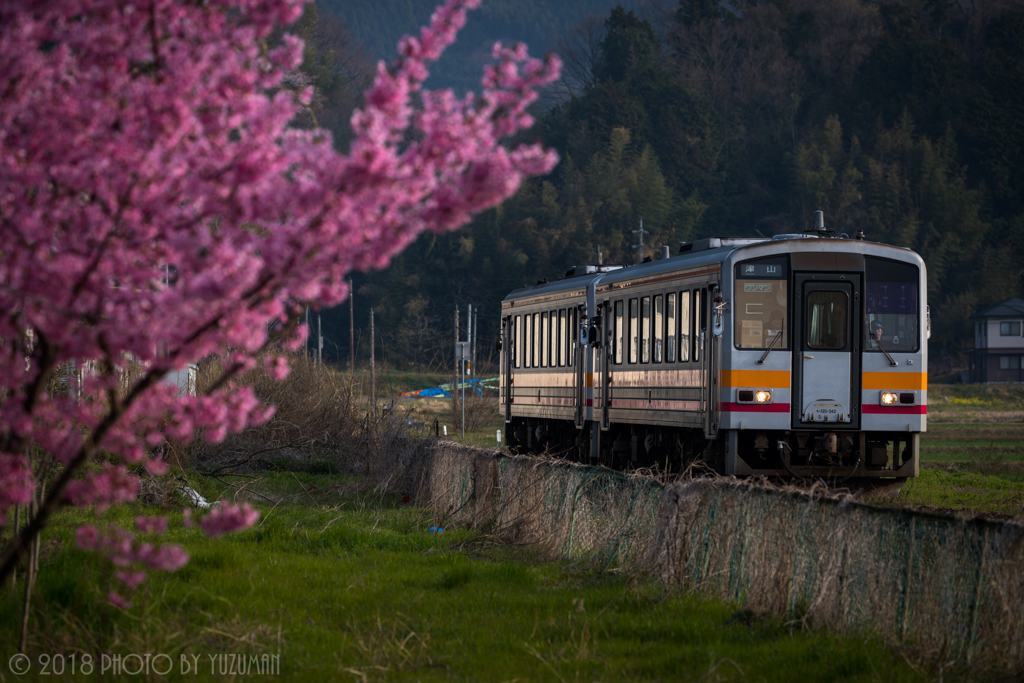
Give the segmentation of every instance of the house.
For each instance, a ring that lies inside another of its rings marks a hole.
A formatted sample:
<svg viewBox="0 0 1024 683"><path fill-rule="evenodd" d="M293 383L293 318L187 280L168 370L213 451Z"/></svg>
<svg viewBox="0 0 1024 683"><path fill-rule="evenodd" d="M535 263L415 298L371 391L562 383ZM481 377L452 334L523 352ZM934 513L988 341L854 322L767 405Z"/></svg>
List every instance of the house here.
<svg viewBox="0 0 1024 683"><path fill-rule="evenodd" d="M972 318L974 322L974 347L971 351L970 381L974 383L1024 383L1024 362L1024 298L1012 297L990 307L977 311Z"/></svg>

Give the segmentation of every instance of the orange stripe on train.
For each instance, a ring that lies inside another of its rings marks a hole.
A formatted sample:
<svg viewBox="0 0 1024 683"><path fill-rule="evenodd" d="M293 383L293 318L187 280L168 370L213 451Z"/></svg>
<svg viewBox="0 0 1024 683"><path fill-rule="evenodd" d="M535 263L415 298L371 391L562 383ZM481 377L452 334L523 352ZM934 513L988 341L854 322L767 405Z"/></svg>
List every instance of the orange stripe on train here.
<svg viewBox="0 0 1024 683"><path fill-rule="evenodd" d="M721 387L774 388L791 388L791 373L787 371L759 370L721 370Z"/></svg>
<svg viewBox="0 0 1024 683"><path fill-rule="evenodd" d="M897 391L898 390L927 390L927 373L915 373L886 371L888 372L862 372L862 388L866 390L872 389Z"/></svg>

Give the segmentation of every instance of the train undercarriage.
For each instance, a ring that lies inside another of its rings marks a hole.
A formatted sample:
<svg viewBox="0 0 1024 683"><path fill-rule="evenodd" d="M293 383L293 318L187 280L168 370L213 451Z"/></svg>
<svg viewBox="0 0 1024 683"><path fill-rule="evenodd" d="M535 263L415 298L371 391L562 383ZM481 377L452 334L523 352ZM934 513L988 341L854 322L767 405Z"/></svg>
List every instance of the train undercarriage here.
<svg viewBox="0 0 1024 683"><path fill-rule="evenodd" d="M508 446L515 453L550 456L627 471L647 469L675 476L693 465L700 464L721 474L752 475L821 479L834 482L857 478L904 478L918 475L920 434L910 432L876 432L825 430L729 430L720 432L716 439L707 439L702 429L639 424L612 424L609 429L600 431L599 457L593 459L590 425L581 430L571 421L542 418L514 417L507 426Z"/></svg>

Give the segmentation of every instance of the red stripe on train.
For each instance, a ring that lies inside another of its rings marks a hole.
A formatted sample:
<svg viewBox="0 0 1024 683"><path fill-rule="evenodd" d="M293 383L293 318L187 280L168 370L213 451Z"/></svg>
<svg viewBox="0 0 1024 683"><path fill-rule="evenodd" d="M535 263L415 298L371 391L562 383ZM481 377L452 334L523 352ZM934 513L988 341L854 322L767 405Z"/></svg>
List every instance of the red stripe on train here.
<svg viewBox="0 0 1024 683"><path fill-rule="evenodd" d="M889 414L900 415L919 414L923 415L927 414L927 405L913 406L885 406L870 404L866 404L862 406L862 414Z"/></svg>
<svg viewBox="0 0 1024 683"><path fill-rule="evenodd" d="M752 404L740 404L732 402L723 402L721 405L721 412L744 412L767 413L789 413L792 406L788 403L776 403L764 405Z"/></svg>

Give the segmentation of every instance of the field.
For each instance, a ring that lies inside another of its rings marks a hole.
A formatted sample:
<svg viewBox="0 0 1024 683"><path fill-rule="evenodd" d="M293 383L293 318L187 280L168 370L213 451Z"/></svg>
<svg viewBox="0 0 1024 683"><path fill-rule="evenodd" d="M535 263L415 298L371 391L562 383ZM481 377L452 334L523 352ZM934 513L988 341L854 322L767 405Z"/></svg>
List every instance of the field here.
<svg viewBox="0 0 1024 683"><path fill-rule="evenodd" d="M922 436L922 465L920 477L907 483L900 493L899 502L906 505L948 510L961 513L982 513L1007 516L1024 515L1024 387L1009 385L985 386L961 385L929 386L929 409L928 432Z"/></svg>
<svg viewBox="0 0 1024 683"><path fill-rule="evenodd" d="M192 680L247 680L258 675L221 676L222 655L279 655L277 672L286 679L358 681L373 680L535 681L734 680L782 681L811 679L901 681L928 680L938 673L921 653L896 651L868 637L839 637L694 596L665 594L647 578L598 572L587 566L566 566L542 561L531 548L509 547L498 538L456 529L431 533L432 515L372 489L357 479L328 475L268 473L255 485L260 494L278 502L261 504L264 517L255 529L212 541L174 519L167 539L185 544L194 557L186 567L170 575L153 574L127 611L105 604L111 569L97 557L73 548L72 528L88 518L81 512L65 512L47 535L28 649L35 673L15 680L91 680L91 676L69 676L70 656L90 656L97 669L103 653L125 657L133 653L169 654L176 674L184 662L200 661L199 674L171 677ZM19 596L3 590L0 611L0 642L15 643L18 632ZM103 520L129 524L136 514L151 512L136 505L106 512ZM59 654L64 676L40 675L44 663L52 673ZM202 492L213 499L221 492L207 482ZM132 676L100 676L100 680L134 680Z"/></svg>
<svg viewBox="0 0 1024 683"><path fill-rule="evenodd" d="M183 544L193 557L188 566L172 574L152 573L126 610L111 606L105 596L115 585L112 568L105 560L74 548L74 528L95 518L82 511L63 511L44 536L41 565L27 637L32 672L16 679L0 661L0 680L135 680L143 677L99 671L105 654L109 670L116 655L165 654L175 680L244 680L259 675L260 667L231 675L231 655L251 657L289 679L318 680L612 681L655 680L987 680L985 669L949 663L939 652L883 644L867 634L843 636L694 595L667 594L649 578L549 562L533 547L516 546L497 534L453 528L433 532L441 518L376 488L365 478L343 476L330 467L306 471L262 471L220 480L181 470L206 497L239 496L253 501L264 514L254 529L213 541L181 523L181 498L171 501L171 528L163 540ZM1004 516L1024 514L1024 389L1017 387L936 387L931 388L930 431L924 436L922 476L904 486L898 497L878 504ZM451 399L395 400L391 413L415 435L439 421L460 442ZM466 403L474 424L464 442L492 447L502 423L491 398ZM0 589L0 640L10 658L20 633L21 589ZM105 511L100 520L130 526L136 516L161 511L137 502ZM389 393L436 385L443 377L393 375ZM91 657L93 674L80 670L84 657ZM245 482L244 493L223 482ZM72 655L79 670L71 676Z"/></svg>

